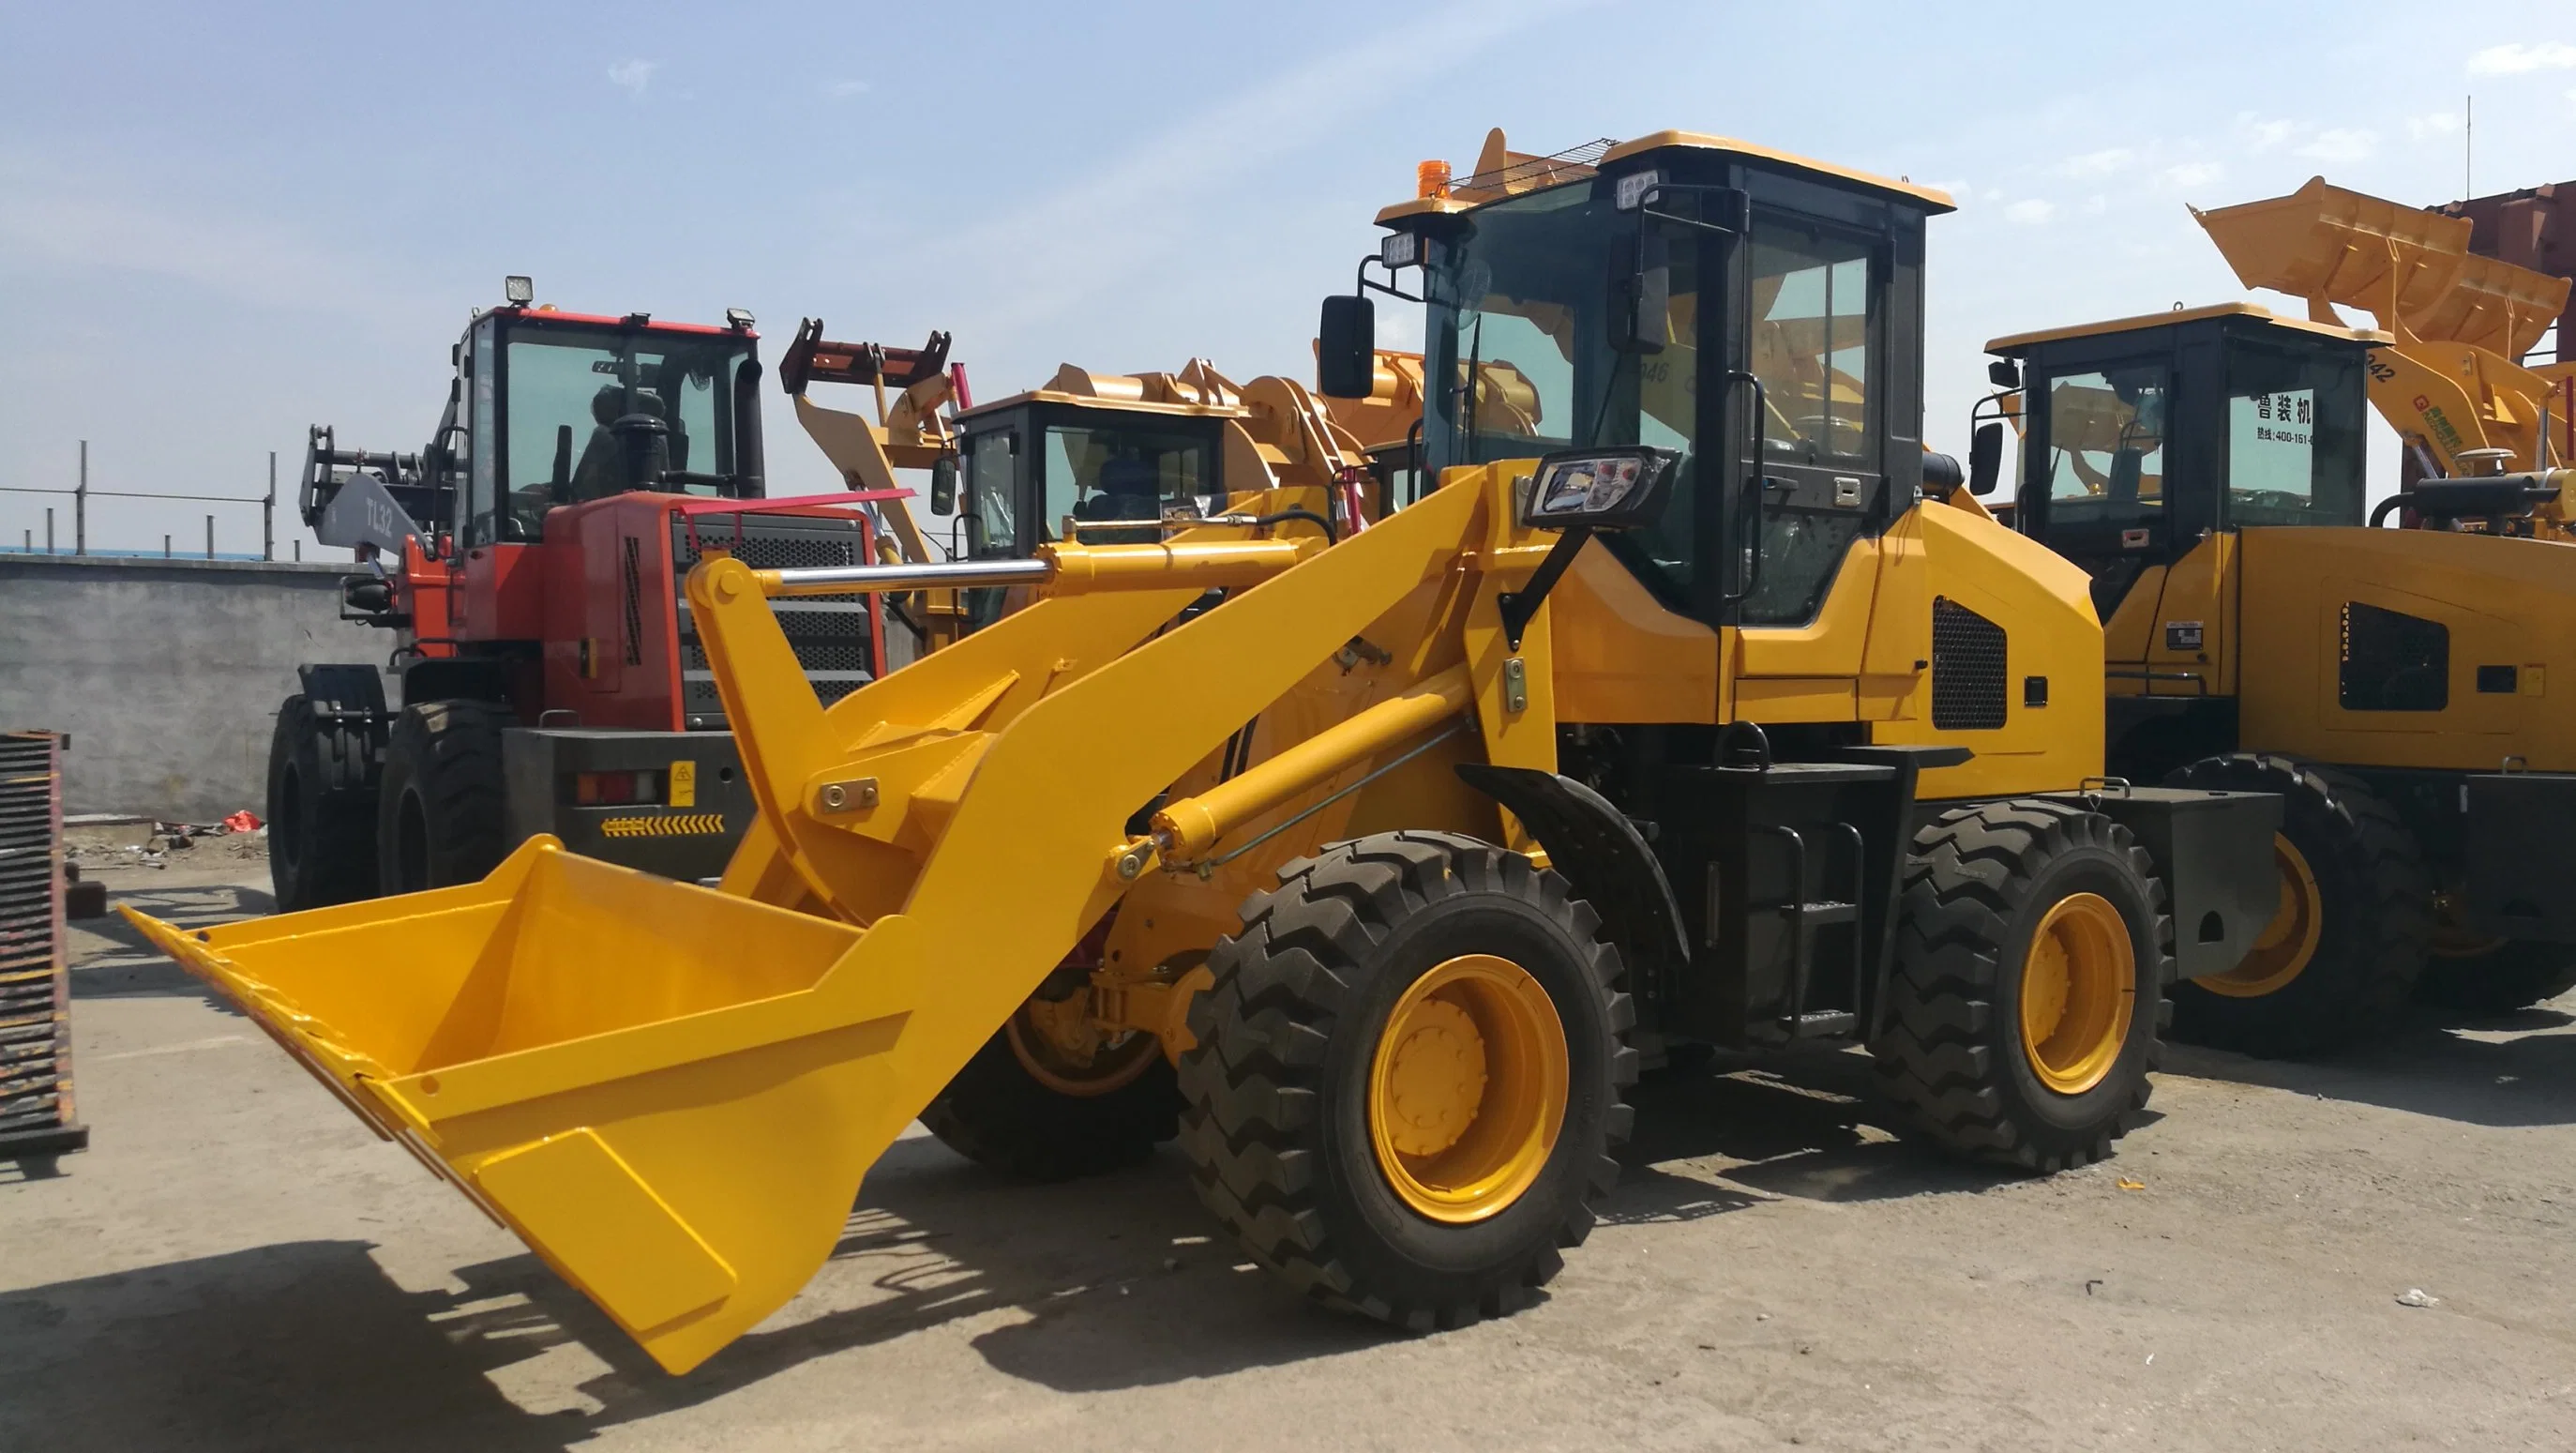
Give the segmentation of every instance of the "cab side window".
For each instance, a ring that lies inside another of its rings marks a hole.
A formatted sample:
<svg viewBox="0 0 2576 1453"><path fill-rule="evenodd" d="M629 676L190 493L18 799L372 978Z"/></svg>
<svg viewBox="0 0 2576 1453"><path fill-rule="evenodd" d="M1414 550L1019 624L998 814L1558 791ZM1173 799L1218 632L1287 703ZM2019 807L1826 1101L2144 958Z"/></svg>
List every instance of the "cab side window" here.
<svg viewBox="0 0 2576 1453"><path fill-rule="evenodd" d="M2048 380L2046 481L2048 508L2052 528L2089 524L2139 528L2160 517L2164 504L2169 382L2164 366L2141 364L2058 376Z"/></svg>

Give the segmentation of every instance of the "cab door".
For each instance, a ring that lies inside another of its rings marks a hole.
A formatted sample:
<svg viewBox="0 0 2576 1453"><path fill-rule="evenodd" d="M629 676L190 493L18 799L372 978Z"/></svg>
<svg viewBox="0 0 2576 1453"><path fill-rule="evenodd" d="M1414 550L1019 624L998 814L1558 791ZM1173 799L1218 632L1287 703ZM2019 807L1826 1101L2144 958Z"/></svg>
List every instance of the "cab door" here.
<svg viewBox="0 0 2576 1453"><path fill-rule="evenodd" d="M1731 579L1720 603L1723 621L1736 627L1732 653L1733 717L1759 721L1853 721L1878 576L1879 534L1889 516L1889 248L1884 235L1787 212L1756 209L1749 234L1738 247L1735 294L1742 368L1724 391L1731 454L1722 529Z"/></svg>

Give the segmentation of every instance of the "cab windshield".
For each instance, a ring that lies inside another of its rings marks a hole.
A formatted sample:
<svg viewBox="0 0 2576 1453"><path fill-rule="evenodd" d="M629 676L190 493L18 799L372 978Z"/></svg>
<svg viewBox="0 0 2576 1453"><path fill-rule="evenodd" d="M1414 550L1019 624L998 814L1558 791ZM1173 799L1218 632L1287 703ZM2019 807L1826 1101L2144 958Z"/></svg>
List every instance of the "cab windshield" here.
<svg viewBox="0 0 2576 1453"><path fill-rule="evenodd" d="M1526 195L1476 210L1464 231L1435 253L1427 269L1427 343L1425 447L1430 468L1531 456L1562 448L1644 443L1687 452L1693 428L1698 290L1693 248L1674 247L1663 351L1651 354L1625 353L1610 346L1611 281L1635 263L1636 222L1614 212L1606 190L1585 181Z"/></svg>
<svg viewBox="0 0 2576 1453"><path fill-rule="evenodd" d="M733 496L756 492L759 462L737 460L736 401L755 347L748 335L520 322L508 329L500 369L479 373L477 456L498 466L499 488L475 501L473 537L478 541L540 539L547 510L634 491ZM492 392L500 394L496 418L488 408Z"/></svg>

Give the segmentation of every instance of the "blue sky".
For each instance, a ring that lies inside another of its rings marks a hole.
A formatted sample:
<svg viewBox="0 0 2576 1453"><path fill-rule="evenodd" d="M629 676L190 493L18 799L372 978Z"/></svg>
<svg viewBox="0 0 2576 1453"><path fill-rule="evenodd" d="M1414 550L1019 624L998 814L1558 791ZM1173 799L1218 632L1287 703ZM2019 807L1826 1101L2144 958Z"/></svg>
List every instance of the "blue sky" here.
<svg viewBox="0 0 2576 1453"><path fill-rule="evenodd" d="M2186 210L2278 194L2313 176L2416 203L2462 196L2462 97L2475 93L2478 192L2576 178L2576 8L2560 0L1991 7L1879 4L1093 5L196 5L0 3L0 485L70 484L83 437L98 487L256 494L272 449L291 475L312 422L373 448L418 449L443 399L448 344L509 271L534 274L541 298L573 309L707 319L748 306L776 351L801 313L827 318L833 336L909 344L947 328L982 397L1037 384L1063 360L1114 371L1173 367L1202 354L1231 374L1307 373L1316 299L1346 285L1379 206L1407 195L1418 158L1469 162L1490 125L1533 152L1671 127L1717 132L1955 189L1963 209L1932 226L1929 439L1960 450L1989 336L2240 295ZM201 510L99 504L92 538L114 545L202 540ZM779 489L828 488L830 471L773 403L769 467ZM0 494L0 539L42 526L44 500ZM228 513L221 548L256 548L256 513ZM2394 475L2384 432L2373 471Z"/></svg>

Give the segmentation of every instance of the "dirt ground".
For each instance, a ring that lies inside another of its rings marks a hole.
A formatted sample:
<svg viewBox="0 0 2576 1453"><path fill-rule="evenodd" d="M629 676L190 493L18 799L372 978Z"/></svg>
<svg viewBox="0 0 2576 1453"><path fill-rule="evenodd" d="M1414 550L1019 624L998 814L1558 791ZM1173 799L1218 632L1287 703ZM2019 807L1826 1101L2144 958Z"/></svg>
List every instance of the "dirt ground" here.
<svg viewBox="0 0 2576 1453"><path fill-rule="evenodd" d="M2303 1067L2176 1050L2145 1125L2110 1164L2043 1181L1965 1169L1897 1139L1857 1055L1734 1062L1641 1092L1638 1138L1604 1223L1537 1308L1508 1320L1420 1340L1306 1307L1211 1236L1174 1153L1139 1171L1052 1189L1006 1185L915 1130L871 1174L834 1257L796 1302L689 1377L668 1378L504 1232L348 1116L257 1032L121 928L92 923L77 941L75 1078L93 1149L0 1177L0 1448L806 1449L1703 1448L2196 1450L2576 1447L2576 1022L2554 1007L2495 1024L2420 1023L2386 1046ZM217 839L152 868L91 862L116 898L193 925L264 911L265 863Z"/></svg>

